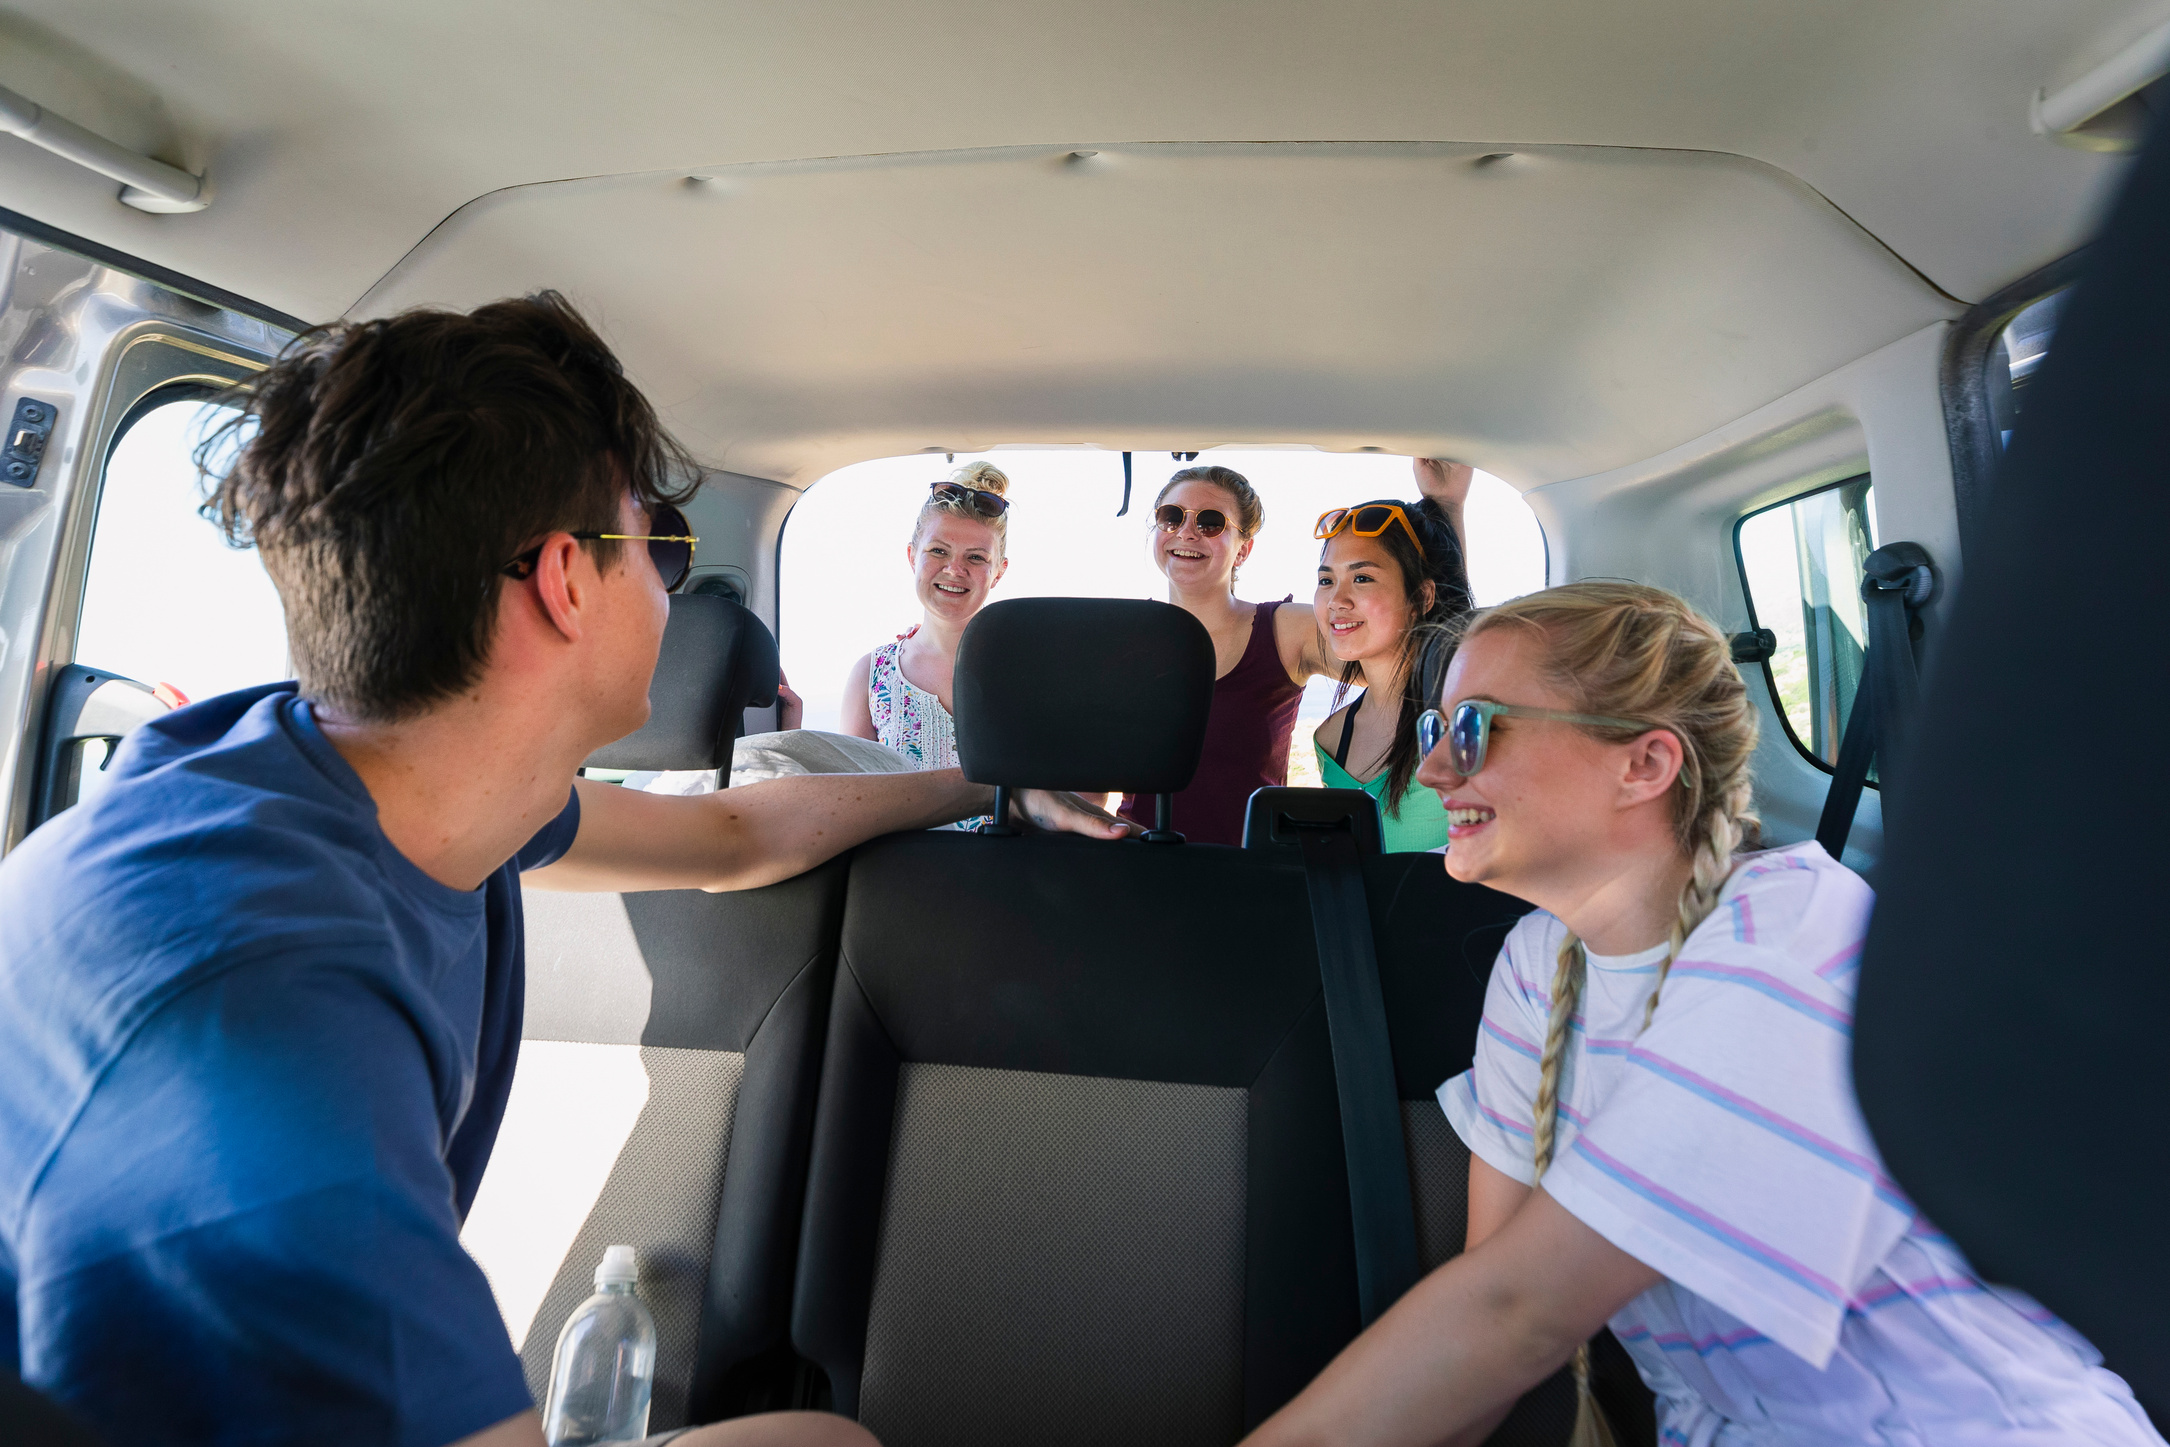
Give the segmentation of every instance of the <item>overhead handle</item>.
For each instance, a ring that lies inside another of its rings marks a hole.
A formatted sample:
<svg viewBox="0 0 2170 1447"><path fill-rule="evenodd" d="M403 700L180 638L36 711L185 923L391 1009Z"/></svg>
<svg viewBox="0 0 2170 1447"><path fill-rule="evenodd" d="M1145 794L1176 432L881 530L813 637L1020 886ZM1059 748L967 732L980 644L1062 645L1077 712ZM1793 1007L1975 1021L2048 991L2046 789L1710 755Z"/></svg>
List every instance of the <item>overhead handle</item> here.
<svg viewBox="0 0 2170 1447"><path fill-rule="evenodd" d="M13 90L0 85L0 131L14 135L76 164L123 183L118 200L136 209L153 213L185 213L205 209L211 198L206 179L136 152L52 113Z"/></svg>

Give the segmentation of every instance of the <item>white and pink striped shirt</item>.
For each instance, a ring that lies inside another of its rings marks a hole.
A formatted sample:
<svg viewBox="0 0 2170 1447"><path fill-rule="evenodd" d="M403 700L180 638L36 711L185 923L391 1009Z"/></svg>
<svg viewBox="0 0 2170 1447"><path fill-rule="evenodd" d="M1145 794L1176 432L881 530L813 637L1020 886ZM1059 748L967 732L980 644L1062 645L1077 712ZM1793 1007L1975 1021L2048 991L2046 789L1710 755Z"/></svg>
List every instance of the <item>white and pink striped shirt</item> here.
<svg viewBox="0 0 2170 1447"><path fill-rule="evenodd" d="M1660 1441L1680 1447L1846 1443L1943 1444L2163 1443L2126 1388L2085 1341L2023 1294L1983 1283L1952 1242L1923 1220L1885 1172L1852 1093L1849 1060L1855 975L1873 896L1861 880L1811 843L1743 856L1712 915L1692 934L1669 973L1651 1027L1639 1028L1664 947L1627 957L1591 957L1561 1077L1559 1131L1544 1189L1584 1224L1668 1279L1624 1307L1610 1322L1659 1399ZM1532 1112L1562 925L1538 912L1512 930L1493 971L1473 1068L1440 1086L1439 1103L1473 1153L1518 1181L1532 1180Z"/></svg>

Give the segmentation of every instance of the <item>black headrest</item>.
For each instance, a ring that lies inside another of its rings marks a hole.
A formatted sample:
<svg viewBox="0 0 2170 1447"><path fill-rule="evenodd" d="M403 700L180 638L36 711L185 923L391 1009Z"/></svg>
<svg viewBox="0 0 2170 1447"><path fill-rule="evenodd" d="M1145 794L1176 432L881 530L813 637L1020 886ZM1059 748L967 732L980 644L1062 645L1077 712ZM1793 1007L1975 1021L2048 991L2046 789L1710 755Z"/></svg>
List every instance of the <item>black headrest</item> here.
<svg viewBox="0 0 2170 1447"><path fill-rule="evenodd" d="M968 780L1003 786L1153 794L1179 791L1190 783L1201 753L1213 691L1215 660L1210 634L1183 609L1154 601L1075 598L1030 598L990 604L977 615L960 640L955 670L954 701L959 757Z"/></svg>
<svg viewBox="0 0 2170 1447"><path fill-rule="evenodd" d="M775 639L755 614L727 597L679 593L671 598L671 611L650 689L651 717L640 730L595 752L587 761L589 767L632 770L692 770L728 767L733 743L743 730L743 711L776 701L780 665Z"/></svg>

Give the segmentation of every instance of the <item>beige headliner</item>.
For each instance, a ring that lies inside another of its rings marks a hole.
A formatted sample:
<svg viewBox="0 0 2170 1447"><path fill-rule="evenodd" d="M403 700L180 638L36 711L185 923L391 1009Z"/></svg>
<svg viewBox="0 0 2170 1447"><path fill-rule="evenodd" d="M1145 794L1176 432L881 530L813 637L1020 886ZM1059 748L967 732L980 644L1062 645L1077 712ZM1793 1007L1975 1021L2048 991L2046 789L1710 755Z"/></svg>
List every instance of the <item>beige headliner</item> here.
<svg viewBox="0 0 2170 1447"><path fill-rule="evenodd" d="M243 5L236 0L33 0L0 21L0 81L88 126L212 172L218 199L197 216L146 217L116 205L112 187L11 139L0 140L0 193L14 210L308 318L417 300L464 301L553 280L595 306L674 420L720 466L803 481L836 462L901 447L1042 439L1167 446L1270 440L1462 451L1526 484L1614 465L1670 447L2056 257L2080 240L2119 162L2053 146L2027 130L2027 103L2170 14L2170 0L1652 0L1483 0L1356 4L572 4ZM1462 142L1272 153L1129 142ZM1487 177L1457 157L1544 147L1644 148L1529 153ZM689 196L675 177L747 167ZM796 167L760 164L853 155L894 159ZM1057 165L1070 147L1103 151L1083 168Z"/></svg>

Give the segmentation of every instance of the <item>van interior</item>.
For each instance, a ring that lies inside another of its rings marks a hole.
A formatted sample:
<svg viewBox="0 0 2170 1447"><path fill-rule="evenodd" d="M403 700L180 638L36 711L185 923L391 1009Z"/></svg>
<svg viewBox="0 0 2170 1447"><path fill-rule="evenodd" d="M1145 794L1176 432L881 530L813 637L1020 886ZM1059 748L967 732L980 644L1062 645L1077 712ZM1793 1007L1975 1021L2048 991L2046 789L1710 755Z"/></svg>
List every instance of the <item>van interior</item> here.
<svg viewBox="0 0 2170 1447"><path fill-rule="evenodd" d="M0 15L0 630L0 848L85 796L119 737L190 694L153 668L164 639L220 658L201 693L285 676L277 595L196 516L192 448L207 408L310 324L557 288L592 318L701 466L695 588L676 599L649 726L598 768L727 770L733 737L774 728L787 522L833 473L878 459L921 458L920 489L959 456L1095 451L1154 489L1181 458L1268 449L1465 461L1516 492L1542 530L1542 582L1625 577L1678 591L1727 631L1763 714L1755 803L1772 844L1839 829L1846 864L1872 871L1885 837L1874 772L1827 818L1873 634L1860 576L1872 552L1907 541L1934 573L1913 619L1933 651L1980 525L1987 484L2055 337L2061 304L2170 70L2170 6L2159 0L1757 6L1699 0L1217 5L872 4L235 7L201 0L17 0ZM1266 828L1252 848L945 832L885 837L794 880L741 894L529 895L526 1038L508 1121L466 1232L539 1394L556 1333L607 1243L636 1244L662 1339L652 1430L796 1404L852 1414L889 1442L1231 1442L1287 1400L1359 1330L1362 1269L1304 851ZM1448 879L1432 856L1366 854L1359 869L1385 1005L1418 1253L1427 1268L1460 1249L1468 1159L1431 1092L1467 1064L1490 963L1519 903ZM1113 650L987 656L990 709L1077 699L985 766L1018 787L1132 787L1196 744ZM1655 1441L1648 1396L1618 1344L1599 1341L1597 1389L1624 1441ZM1561 1377L1527 1395L1493 1442L1565 1443L1574 1394ZM863 617L868 645L910 620Z"/></svg>

